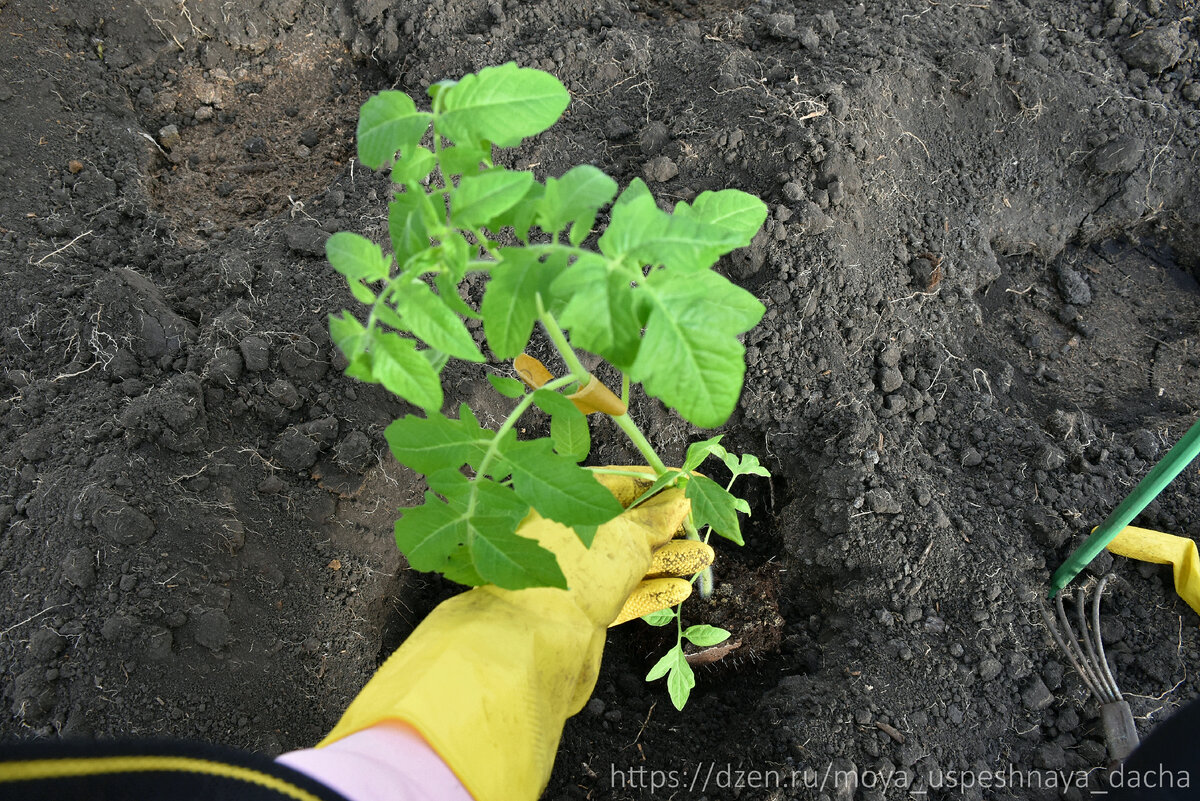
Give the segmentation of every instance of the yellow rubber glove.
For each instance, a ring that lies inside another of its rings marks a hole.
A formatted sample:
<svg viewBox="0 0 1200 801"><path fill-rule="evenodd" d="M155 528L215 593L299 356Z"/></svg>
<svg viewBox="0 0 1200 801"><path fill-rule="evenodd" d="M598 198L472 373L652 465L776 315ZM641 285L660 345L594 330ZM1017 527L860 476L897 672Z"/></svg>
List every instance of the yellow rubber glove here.
<svg viewBox="0 0 1200 801"><path fill-rule="evenodd" d="M509 591L490 586L474 588L438 605L370 680L318 748L385 720L399 720L412 725L441 757L477 801L533 801L548 781L565 719L581 710L594 688L606 634L633 591L652 567L652 551L669 542L680 529L691 507L681 490L667 489L598 529L591 548L585 548L571 529L531 513L518 530L555 553L570 589L543 588ZM644 492L650 481L602 474L597 476L626 507ZM661 598L662 582L670 582L667 594L676 604L678 584L691 591L686 580L652 578L643 599ZM684 550L708 549L692 573L711 561L711 548L695 542Z"/></svg>

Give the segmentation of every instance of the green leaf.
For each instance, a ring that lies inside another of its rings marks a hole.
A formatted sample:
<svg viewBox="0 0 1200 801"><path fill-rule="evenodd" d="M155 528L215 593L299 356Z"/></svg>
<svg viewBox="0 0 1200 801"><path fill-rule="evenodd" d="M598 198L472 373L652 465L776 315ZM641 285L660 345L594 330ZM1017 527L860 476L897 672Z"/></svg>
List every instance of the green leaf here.
<svg viewBox="0 0 1200 801"><path fill-rule="evenodd" d="M693 670L681 652L679 657L667 677L668 691L673 704L677 710L682 710L689 699L691 690L695 687L695 679Z"/></svg>
<svg viewBox="0 0 1200 801"><path fill-rule="evenodd" d="M426 148L418 146L392 165L391 177L394 182L399 183L419 182L431 172L436 162L435 154Z"/></svg>
<svg viewBox="0 0 1200 801"><path fill-rule="evenodd" d="M538 293L546 294L552 280L561 269L566 257L562 254L553 254L542 262L542 252L532 248L503 248L498 251L499 259L491 268L491 279L487 286L481 306L485 332L491 350L499 359L511 359L522 352L529 340L538 314L536 299Z"/></svg>
<svg viewBox="0 0 1200 801"><path fill-rule="evenodd" d="M424 418L409 414L391 423L385 430L384 435L395 458L401 463L418 472L431 476L439 470L447 469L456 470L465 464L478 464L492 439L494 432L482 428L467 406L462 404L459 419L448 418L435 412Z"/></svg>
<svg viewBox="0 0 1200 801"><path fill-rule="evenodd" d="M357 129L358 158L364 164L376 170L399 152L405 155L418 145L433 118L431 114L417 111L414 101L403 92L391 90L381 92L368 100L361 108Z"/></svg>
<svg viewBox="0 0 1200 801"><path fill-rule="evenodd" d="M683 474L677 470L669 470L657 478L646 491L641 494L634 502L630 504L630 507L636 506L653 496L663 488L677 480Z"/></svg>
<svg viewBox="0 0 1200 801"><path fill-rule="evenodd" d="M459 144L481 146L486 141L501 147L515 147L523 138L541 133L556 122L569 103L569 94L558 79L548 73L533 69L518 68L514 61L501 66L485 67L477 73L464 76L455 85L443 88L438 93L437 101L440 111L435 121L435 130Z"/></svg>
<svg viewBox="0 0 1200 801"><path fill-rule="evenodd" d="M750 507L747 501L741 498L735 497L734 500L734 509L737 511L750 516L752 512Z"/></svg>
<svg viewBox="0 0 1200 801"><path fill-rule="evenodd" d="M427 250L430 245L430 235L426 218L432 213L431 204L427 196L420 192L410 190L397 196L389 205L388 214L389 236L398 265L402 265L413 255Z"/></svg>
<svg viewBox="0 0 1200 801"><path fill-rule="evenodd" d="M466 484L468 493L473 491L477 497L474 514L467 517L467 496L461 494L449 501L465 516L469 545L474 565L480 576L499 587L511 590L542 586L566 588L566 581L553 553L532 540L515 533L521 520L528 514L529 506L509 488L483 478L477 478Z"/></svg>
<svg viewBox="0 0 1200 801"><path fill-rule="evenodd" d="M496 231L506 226L511 226L519 240L527 243L530 229L533 225L540 201L544 194L545 189L543 185L535 180L530 186L525 196L518 201L513 207L494 218L488 226L489 230Z"/></svg>
<svg viewBox="0 0 1200 801"><path fill-rule="evenodd" d="M678 646L669 651L651 668L646 677L647 682L654 681L666 675L674 666L677 660Z"/></svg>
<svg viewBox="0 0 1200 801"><path fill-rule="evenodd" d="M437 412L444 401L439 377L426 358L417 351L415 342L391 332L379 331L373 335L370 347L371 371L375 379L391 392L429 412Z"/></svg>
<svg viewBox="0 0 1200 801"><path fill-rule="evenodd" d="M391 261L391 257L384 255L379 245L356 233L341 231L330 236L325 242L326 254L331 265L350 282L386 280L389 276Z"/></svg>
<svg viewBox="0 0 1200 801"><path fill-rule="evenodd" d="M459 175L475 175L479 173L481 163L490 167L492 163L492 154L490 145L483 147L464 145L460 145L443 149L440 154L440 165L444 176Z"/></svg>
<svg viewBox="0 0 1200 801"><path fill-rule="evenodd" d="M691 501L693 518L697 527L708 525L718 534L740 545L744 545L735 506L736 498L715 482L702 475L694 475L688 480L684 495Z"/></svg>
<svg viewBox="0 0 1200 801"><path fill-rule="evenodd" d="M592 165L579 165L570 169L560 178L549 178L545 184L545 192L538 206L537 223L547 233L558 233L569 223L573 223L569 239L573 246L584 240L592 227L598 210L613 200L618 188L617 182Z"/></svg>
<svg viewBox="0 0 1200 801"><path fill-rule="evenodd" d="M569 526L582 525L600 525L619 515L623 510L620 503L590 472L579 467L568 458L554 453L548 438L522 442L516 442L504 448L503 453L512 471L514 489L519 497L534 508L544 517Z"/></svg>
<svg viewBox="0 0 1200 801"><path fill-rule="evenodd" d="M393 292L392 297L407 329L433 348L467 361L481 362L485 359L459 316L423 281L413 278L408 284Z"/></svg>
<svg viewBox="0 0 1200 801"><path fill-rule="evenodd" d="M736 471L735 475L751 474L763 477L771 477L771 472L760 464L758 458L750 453L743 455Z"/></svg>
<svg viewBox="0 0 1200 801"><path fill-rule="evenodd" d="M509 398L518 398L525 394L525 385L520 381L513 378L495 375L488 373L487 379L498 393Z"/></svg>
<svg viewBox="0 0 1200 801"><path fill-rule="evenodd" d="M635 194L632 198L614 205L609 226L597 242L602 254L614 259L628 257L645 264L656 265L692 272L708 268L722 255L738 247L739 236L735 231L717 226L710 226L686 217L667 214L658 208L652 196L648 192Z"/></svg>
<svg viewBox="0 0 1200 801"><path fill-rule="evenodd" d="M540 389L534 392L534 402L538 407L551 416L551 439L555 452L576 462L580 462L586 458L590 450L591 441L586 416L568 399L557 392Z"/></svg>
<svg viewBox="0 0 1200 801"><path fill-rule="evenodd" d="M473 176L465 174L450 194L453 224L461 228L472 229L490 224L494 218L508 210L525 196L534 180L532 172L510 171L500 167Z"/></svg>
<svg viewBox="0 0 1200 801"><path fill-rule="evenodd" d="M362 342L366 329L350 312L343 310L340 316L329 315L329 322L331 338L340 351L350 360L362 352L363 346Z"/></svg>
<svg viewBox="0 0 1200 801"><path fill-rule="evenodd" d="M661 609L643 616L641 619L648 624L652 626L659 627L667 625L675 620L677 613L671 609Z"/></svg>
<svg viewBox="0 0 1200 801"><path fill-rule="evenodd" d="M713 451L714 447L719 447L719 443L723 435L718 435L715 437L694 443L689 446L686 453L684 464L681 469L685 473L690 473L696 469Z"/></svg>
<svg viewBox="0 0 1200 801"><path fill-rule="evenodd" d="M396 521L394 529L396 543L407 559L411 567L417 570L445 572L450 561L459 551L467 546L468 533L463 515L427 491L424 505L403 510L401 518ZM463 572L460 565L457 573L461 576Z"/></svg>
<svg viewBox="0 0 1200 801"><path fill-rule="evenodd" d="M646 286L653 305L636 359L629 372L632 379L641 382L648 393L663 400L691 423L711 429L724 423L732 412L740 395L745 370L744 349L736 336L752 327L762 316L765 308L754 297L716 273L672 274L667 271L652 275Z"/></svg>
<svg viewBox="0 0 1200 801"><path fill-rule="evenodd" d="M628 270L624 266L594 254L585 253L551 283L550 291L557 297L567 297L566 307L559 314L559 324L570 330L572 344L603 357L620 370L628 371L636 358L641 341L640 333L644 323L638 312L635 291L630 282L635 277L640 278L640 273Z"/></svg>
<svg viewBox="0 0 1200 801"><path fill-rule="evenodd" d="M706 191L697 196L691 204L678 203L674 210L674 215L690 219L703 225L724 228L736 234L734 247L746 247L764 223L768 212L766 204L757 197L735 189L728 189L719 191Z"/></svg>
<svg viewBox="0 0 1200 801"><path fill-rule="evenodd" d="M725 641L730 637L730 632L721 628L701 624L690 626L682 632L682 636L695 645L701 647L713 646Z"/></svg>

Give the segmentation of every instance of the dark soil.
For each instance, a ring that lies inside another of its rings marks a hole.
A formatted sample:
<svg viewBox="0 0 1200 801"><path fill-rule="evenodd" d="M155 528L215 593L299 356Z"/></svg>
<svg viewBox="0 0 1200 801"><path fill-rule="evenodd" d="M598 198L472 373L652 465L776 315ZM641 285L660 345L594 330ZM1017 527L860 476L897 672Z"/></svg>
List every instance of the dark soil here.
<svg viewBox="0 0 1200 801"><path fill-rule="evenodd" d="M1200 404L1200 164L1200 43L1195 5L1178 0L825 3L670 0L574 2L350 0L346 3L0 0L0 261L3 268L0 469L0 644L5 737L160 735L201 738L276 753L316 742L382 659L452 586L408 569L390 539L395 508L417 498L422 484L388 455L381 431L406 405L343 376L325 322L352 299L322 255L327 233L350 228L384 239L387 183L353 161L356 108L369 93L392 85L420 96L429 82L509 60L555 72L574 95L565 120L512 156L548 176L589 160L624 182L643 175L664 202L730 186L763 196L772 212L763 234L721 268L767 304L765 321L747 337L749 371L742 403L723 433L735 449L758 453L775 477L745 486L754 509L744 549L721 547L718 594L687 615L732 629L741 646L706 667L683 714L642 677L664 647L662 632L636 623L613 632L594 700L569 725L547 798L902 798L949 770L1091 770L1106 763L1097 707L1048 638L1036 609L1050 573L1190 425ZM1103 610L1107 649L1143 734L1200 691L1196 615L1174 595L1170 570L1104 556L1088 572L1120 577ZM1200 534L1200 473L1187 470L1138 522L1188 537ZM702 435L641 398L633 408L668 461ZM448 401L499 414L480 371L452 370ZM1056 798L1057 789L930 790L926 797ZM597 462L636 459L612 426L596 426ZM834 785L832 769L857 774L859 786Z"/></svg>

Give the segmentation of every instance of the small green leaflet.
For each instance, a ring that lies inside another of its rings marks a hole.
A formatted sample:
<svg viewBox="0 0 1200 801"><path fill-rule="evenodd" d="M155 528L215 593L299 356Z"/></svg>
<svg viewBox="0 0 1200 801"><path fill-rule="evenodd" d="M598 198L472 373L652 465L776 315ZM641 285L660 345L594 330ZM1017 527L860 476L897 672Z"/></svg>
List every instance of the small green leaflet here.
<svg viewBox="0 0 1200 801"><path fill-rule="evenodd" d="M734 247L743 247L749 244L766 220L768 210L765 203L757 197L735 189L728 189L715 192L709 191L703 192L689 204L680 202L674 209L675 215L706 225L728 229L736 235Z"/></svg>
<svg viewBox="0 0 1200 801"><path fill-rule="evenodd" d="M504 449L503 453L512 470L514 490L521 499L536 509L542 516L569 526L601 525L619 515L623 510L619 502L590 472L579 467L570 459L554 453L547 438L529 441L516 442Z"/></svg>
<svg viewBox="0 0 1200 801"><path fill-rule="evenodd" d="M396 287L391 296L406 328L434 348L455 357L474 362L481 362L485 359L459 316L421 280L411 277L405 286Z"/></svg>
<svg viewBox="0 0 1200 801"><path fill-rule="evenodd" d="M379 331L373 334L369 352L372 378L398 396L429 412L439 411L443 401L440 378L427 359L418 352L414 341L391 332Z"/></svg>
<svg viewBox="0 0 1200 801"><path fill-rule="evenodd" d="M640 272L621 267L600 256L588 253L581 256L554 280L550 290L554 295L568 299L559 317L561 325L570 330L572 342L578 346L602 356L620 370L628 371L635 359L641 342L640 334L644 321L638 314L635 292L630 281L641 277Z"/></svg>
<svg viewBox="0 0 1200 801"><path fill-rule="evenodd" d="M680 646L676 645L659 660L646 676L646 681L654 681L667 675L669 693L673 704L678 711L683 709L695 684L695 676Z"/></svg>
<svg viewBox="0 0 1200 801"><path fill-rule="evenodd" d="M542 262L543 251L535 248L501 248L498 253L500 258L491 268L491 277L480 305L489 346L498 359L510 359L518 355L529 341L537 315L537 297L539 293L547 293L550 283L565 261L565 255L559 253Z"/></svg>
<svg viewBox="0 0 1200 801"><path fill-rule="evenodd" d="M718 447L723 435L719 435L715 437L694 443L689 446L686 453L684 464L681 469L683 473L691 473Z"/></svg>
<svg viewBox="0 0 1200 801"><path fill-rule="evenodd" d="M435 413L423 418L411 414L392 422L385 430L384 435L395 458L401 463L418 472L428 475L447 468L455 470L465 464L478 465L495 433L482 428L467 405L462 403L458 420Z"/></svg>
<svg viewBox="0 0 1200 801"><path fill-rule="evenodd" d="M659 627L666 625L674 621L677 615L675 611L671 609L661 609L643 616L641 619L648 624L652 626Z"/></svg>
<svg viewBox="0 0 1200 801"><path fill-rule="evenodd" d="M723 446L715 445L711 447L711 453L721 459L732 474L733 478L749 474L765 477L770 477L770 473L765 467L761 466L759 459L751 454L745 454L740 458L735 454L730 454Z"/></svg>
<svg viewBox="0 0 1200 801"><path fill-rule="evenodd" d="M444 175L474 175L479 173L481 162L491 167L492 159L491 147L473 147L465 145L461 145L443 149L440 154L440 165Z"/></svg>
<svg viewBox="0 0 1200 801"><path fill-rule="evenodd" d="M361 109L357 129L358 157L361 162L372 169L378 169L398 152L406 154L418 145L433 118L431 114L417 111L414 101L402 91L388 90L379 93L368 100Z"/></svg>
<svg viewBox="0 0 1200 801"><path fill-rule="evenodd" d="M339 316L329 315L331 338L347 359L352 360L361 352L363 335L366 329L349 311L343 310Z"/></svg>
<svg viewBox="0 0 1200 801"><path fill-rule="evenodd" d="M579 165L570 169L560 179L550 178L545 182L545 192L538 206L537 224L547 233L558 233L569 223L573 225L568 239L573 245L577 245L584 240L591 229L598 211L604 206L611 202L617 191L617 183L596 167L589 165Z"/></svg>
<svg viewBox="0 0 1200 801"><path fill-rule="evenodd" d="M509 398L518 398L525 394L525 385L520 381L516 379L497 375L489 373L487 379L498 393Z"/></svg>
<svg viewBox="0 0 1200 801"><path fill-rule="evenodd" d="M735 508L736 498L718 484L702 475L692 475L688 480L684 495L692 502L692 513L696 526L710 525L716 533L740 545L744 545Z"/></svg>
<svg viewBox="0 0 1200 801"><path fill-rule="evenodd" d="M368 239L355 233L342 231L335 233L327 239L325 245L327 258L334 269L346 278L352 293L360 302L373 303L376 295L362 283L388 279L392 258L383 254L380 247Z"/></svg>
<svg viewBox="0 0 1200 801"><path fill-rule="evenodd" d="M391 176L393 181L402 184L412 182L417 182L426 177L432 170L436 162L435 154L426 148L418 146L392 165Z"/></svg>
<svg viewBox="0 0 1200 801"><path fill-rule="evenodd" d="M716 645L730 638L730 632L721 628L701 624L690 626L682 632L682 637L699 647L707 647Z"/></svg>
<svg viewBox="0 0 1200 801"><path fill-rule="evenodd" d="M624 257L633 258L644 264L659 265L690 272L701 271L709 267L722 255L737 247L738 234L731 229L707 225L694 219L669 214L660 210L650 193L634 195L632 199L614 205L609 226L598 241L600 252L613 259Z"/></svg>
<svg viewBox="0 0 1200 801"><path fill-rule="evenodd" d="M590 450L591 441L586 416L566 397L554 391L540 389L534 392L533 402L543 411L551 416L551 441L556 452L576 462L580 462L586 458Z"/></svg>
<svg viewBox="0 0 1200 801"><path fill-rule="evenodd" d="M491 224L493 219L508 210L524 197L534 181L532 172L509 171L503 168L497 168L475 175L464 175L450 195L452 218L455 225L468 230Z"/></svg>
<svg viewBox="0 0 1200 801"><path fill-rule="evenodd" d="M487 141L499 147L515 147L526 137L541 133L556 122L569 103L569 93L556 77L538 70L518 67L514 61L500 66L485 67L475 74L468 74L452 86L441 88L435 99L435 106L439 111L435 121L435 130L458 144L482 147Z"/></svg>

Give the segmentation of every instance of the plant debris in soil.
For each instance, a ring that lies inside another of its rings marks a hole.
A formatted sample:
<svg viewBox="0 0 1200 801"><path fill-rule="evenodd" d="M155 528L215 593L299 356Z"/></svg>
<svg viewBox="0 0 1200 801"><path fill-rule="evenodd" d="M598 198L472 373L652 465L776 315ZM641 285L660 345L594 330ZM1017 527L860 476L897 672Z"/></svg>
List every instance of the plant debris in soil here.
<svg viewBox="0 0 1200 801"><path fill-rule="evenodd" d="M409 570L391 540L396 507L418 499L424 486L389 456L381 431L408 408L379 389L346 378L325 326L351 299L322 254L325 237L340 229L385 239L387 182L353 162L356 108L369 93L393 86L420 97L429 83L511 60L555 73L573 93L566 119L513 153L513 166L552 175L591 162L624 183L642 176L665 203L730 186L762 196L772 211L763 232L721 269L767 304L764 322L746 336L748 371L742 402L723 432L731 449L759 454L774 476L745 484L753 510L743 549L719 545L719 591L684 615L734 632L728 653L700 655L692 703L677 713L644 675L662 650L661 633L636 622L613 631L594 697L567 726L547 798L652 798L675 775L675 798L903 798L952 771L1062 771L1086 777L1067 798L1098 788L1106 758L1097 707L1050 640L1036 609L1050 573L1190 425L1200 404L1198 331L1200 84L1197 19L1181 0L966 3L624 2L355 0L325 5L269 0L239 4L0 0L0 276L0 416L0 673L6 738L153 735L206 739L274 754L317 742L380 662L453 586ZM1104 644L1143 735L1200 691L1189 665L1200 655L1195 615L1174 594L1169 569L1102 555L1085 574L1119 577L1102 608ZM1137 522L1185 537L1200 534L1200 474L1186 470ZM704 435L640 396L631 408L668 461ZM450 367L448 400L502 416L478 367ZM596 425L596 461L620 464L637 458L612 425ZM708 771L742 788L687 783ZM831 769L846 779L836 787L807 783ZM1045 788L1022 786L1004 797L1046 798Z"/></svg>

